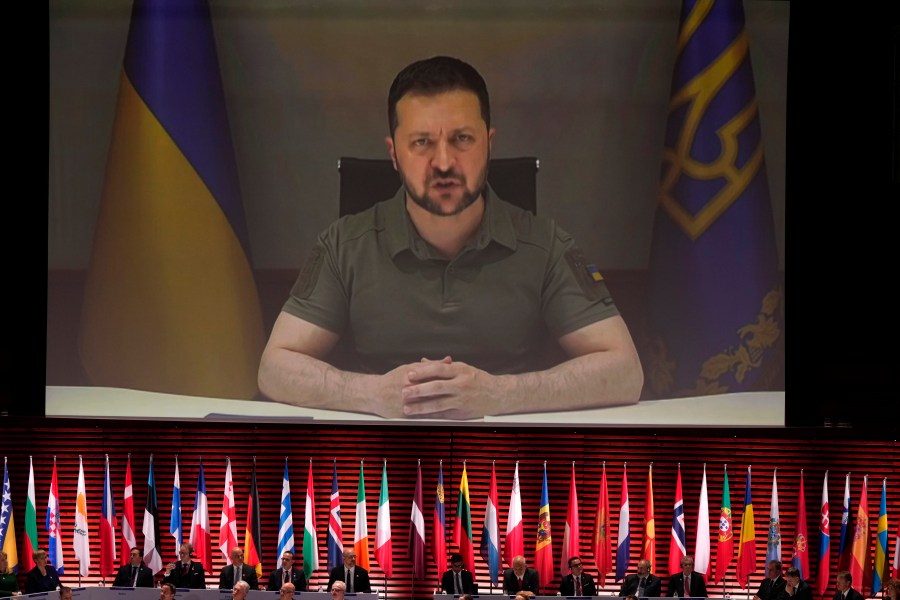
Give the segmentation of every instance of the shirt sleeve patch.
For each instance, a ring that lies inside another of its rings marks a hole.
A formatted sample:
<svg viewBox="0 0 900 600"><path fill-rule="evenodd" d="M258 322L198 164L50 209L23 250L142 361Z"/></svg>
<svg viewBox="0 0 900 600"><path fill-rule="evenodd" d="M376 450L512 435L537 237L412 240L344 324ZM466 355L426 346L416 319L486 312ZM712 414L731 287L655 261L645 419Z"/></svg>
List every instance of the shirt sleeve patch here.
<svg viewBox="0 0 900 600"><path fill-rule="evenodd" d="M304 299L308 298L314 289L318 279L325 256L325 248L320 244L316 244L307 258L295 283L291 292L294 297Z"/></svg>
<svg viewBox="0 0 900 600"><path fill-rule="evenodd" d="M595 265L586 261L583 251L578 246L573 246L566 252L565 257L567 263L572 273L585 295L592 300L603 300L610 297L602 276Z"/></svg>

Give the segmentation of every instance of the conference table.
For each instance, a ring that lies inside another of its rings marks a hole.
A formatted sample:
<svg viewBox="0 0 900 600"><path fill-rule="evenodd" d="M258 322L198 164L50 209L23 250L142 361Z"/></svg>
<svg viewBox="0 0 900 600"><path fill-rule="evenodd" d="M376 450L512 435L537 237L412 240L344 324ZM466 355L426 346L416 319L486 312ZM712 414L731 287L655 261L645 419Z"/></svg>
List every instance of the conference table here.
<svg viewBox="0 0 900 600"><path fill-rule="evenodd" d="M158 600L160 593L159 588L99 587L77 587L73 589L73 600ZM176 600L229 600L232 594L232 590L206 589L199 590L178 588L176 594ZM304 591L294 593L294 600L330 600L330 593L322 591ZM247 600L274 600L280 596L279 591L263 591L251 590L248 594ZM19 597L37 600L60 600L58 591L22 595ZM344 596L349 600L380 600L382 593L357 593ZM568 596L565 600L622 600L618 596L608 595L588 597ZM512 597L501 593L482 593L473 595L473 599L500 597ZM459 596L451 594L434 593L433 600L457 600ZM533 600L561 600L561 596L553 595L551 596L535 596ZM640 600L668 600L661 598L641 597ZM685 599L680 600L704 600L699 598Z"/></svg>

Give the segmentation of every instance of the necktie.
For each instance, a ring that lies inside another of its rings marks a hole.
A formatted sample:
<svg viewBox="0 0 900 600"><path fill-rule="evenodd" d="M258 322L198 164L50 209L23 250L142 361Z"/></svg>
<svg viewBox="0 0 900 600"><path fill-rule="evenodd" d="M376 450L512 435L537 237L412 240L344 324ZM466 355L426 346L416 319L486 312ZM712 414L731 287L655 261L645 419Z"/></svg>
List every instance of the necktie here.
<svg viewBox="0 0 900 600"><path fill-rule="evenodd" d="M132 578L131 576L132 583L132 587L138 587L136 586L137 580L137 574L138 570L137 567L132 566Z"/></svg>
<svg viewBox="0 0 900 600"><path fill-rule="evenodd" d="M290 580L290 572L287 570L283 570L283 584L288 583Z"/></svg>
<svg viewBox="0 0 900 600"><path fill-rule="evenodd" d="M458 573L455 573L455 593L458 595L463 593L463 591L460 577L460 573L456 572Z"/></svg>
<svg viewBox="0 0 900 600"><path fill-rule="evenodd" d="M521 590L523 589L523 581L521 577L519 577L518 580L518 589Z"/></svg>
<svg viewBox="0 0 900 600"><path fill-rule="evenodd" d="M234 583L235 584L240 581L241 581L242 577L242 568L239 566L235 568Z"/></svg>
<svg viewBox="0 0 900 600"><path fill-rule="evenodd" d="M639 597L644 595L645 582L645 578L641 578L639 582L639 584L637 594Z"/></svg>
<svg viewBox="0 0 900 600"><path fill-rule="evenodd" d="M575 578L576 584L576 595L578 596L582 596L582 584L581 579L582 578L579 577Z"/></svg>
<svg viewBox="0 0 900 600"><path fill-rule="evenodd" d="M346 593L353 593L352 576L352 572L350 569L346 569Z"/></svg>
<svg viewBox="0 0 900 600"><path fill-rule="evenodd" d="M691 577L690 575L686 575L684 579L684 592L686 597L692 597L690 583Z"/></svg>

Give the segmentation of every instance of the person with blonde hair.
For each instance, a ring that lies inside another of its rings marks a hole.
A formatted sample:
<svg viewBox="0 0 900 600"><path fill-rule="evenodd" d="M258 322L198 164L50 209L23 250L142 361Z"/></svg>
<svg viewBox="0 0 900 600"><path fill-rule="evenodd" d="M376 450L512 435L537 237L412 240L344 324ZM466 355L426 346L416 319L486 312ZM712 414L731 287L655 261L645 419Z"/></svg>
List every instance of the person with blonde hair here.
<svg viewBox="0 0 900 600"><path fill-rule="evenodd" d="M25 583L25 594L53 591L61 585L58 574L54 566L48 563L48 555L46 551L40 548L32 554L36 566L27 573Z"/></svg>
<svg viewBox="0 0 900 600"><path fill-rule="evenodd" d="M12 572L9 566L7 553L0 549L0 597L8 597L16 595L20 595L16 574Z"/></svg>

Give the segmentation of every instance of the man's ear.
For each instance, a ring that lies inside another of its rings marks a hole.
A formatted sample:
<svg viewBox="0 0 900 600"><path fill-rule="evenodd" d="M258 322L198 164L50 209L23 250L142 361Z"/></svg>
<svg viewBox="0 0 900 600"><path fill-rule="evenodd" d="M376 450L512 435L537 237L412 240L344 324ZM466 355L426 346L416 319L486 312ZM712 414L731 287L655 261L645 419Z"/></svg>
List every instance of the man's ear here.
<svg viewBox="0 0 900 600"><path fill-rule="evenodd" d="M395 171L398 171L395 148L393 139L390 135L385 138L385 143Z"/></svg>

